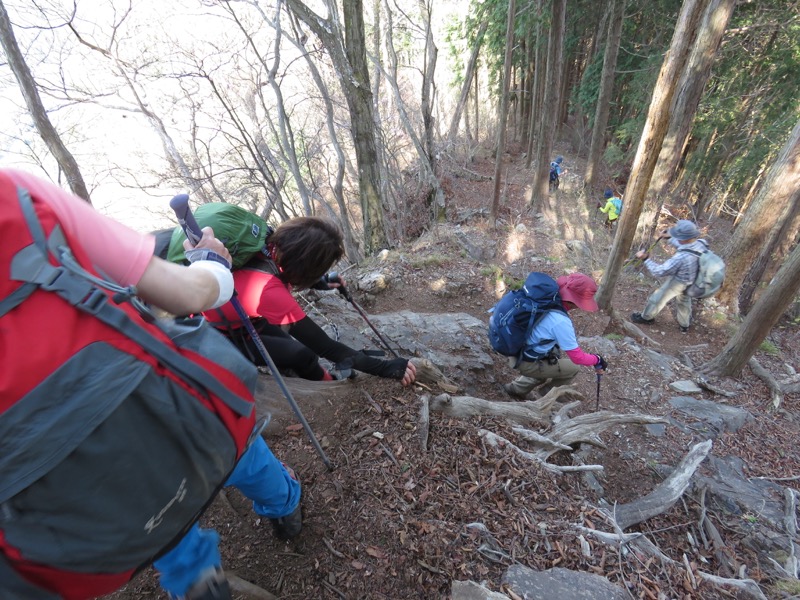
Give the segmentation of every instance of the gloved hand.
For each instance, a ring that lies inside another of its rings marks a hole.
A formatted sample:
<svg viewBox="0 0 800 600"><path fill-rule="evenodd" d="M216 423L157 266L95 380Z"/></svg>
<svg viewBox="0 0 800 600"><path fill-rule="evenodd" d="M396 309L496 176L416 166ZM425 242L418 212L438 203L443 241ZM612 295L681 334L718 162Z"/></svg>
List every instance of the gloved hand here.
<svg viewBox="0 0 800 600"><path fill-rule="evenodd" d="M598 354L597 357L598 361L594 366L595 370L599 372L607 370L608 365L606 361L602 356Z"/></svg>
<svg viewBox="0 0 800 600"><path fill-rule="evenodd" d="M402 358L399 358L383 362L377 374L382 377L391 378L401 380L402 385L407 386L415 380L416 372L416 368L414 364L407 359Z"/></svg>

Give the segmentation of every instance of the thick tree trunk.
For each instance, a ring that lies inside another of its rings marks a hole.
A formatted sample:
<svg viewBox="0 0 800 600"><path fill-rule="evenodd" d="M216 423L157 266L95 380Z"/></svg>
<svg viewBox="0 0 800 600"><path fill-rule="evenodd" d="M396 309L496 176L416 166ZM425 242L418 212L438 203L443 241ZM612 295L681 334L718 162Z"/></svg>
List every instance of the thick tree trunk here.
<svg viewBox="0 0 800 600"><path fill-rule="evenodd" d="M610 308L615 284L621 272L623 263L629 252L649 184L670 120L670 110L678 79L687 61L689 42L709 0L685 0L678 18L670 49L664 61L655 86L646 121L634 161L625 196L625 208L619 220L618 228L606 266L605 273L596 300L602 309Z"/></svg>
<svg viewBox="0 0 800 600"><path fill-rule="evenodd" d="M585 184L590 195L597 186L597 176L601 158L605 144L606 130L608 123L615 72L621 37L622 26L626 0L613 0L613 10L609 25L609 31L604 56L599 95L597 102L590 149L585 176Z"/></svg>
<svg viewBox="0 0 800 600"><path fill-rule="evenodd" d="M555 134L557 127L557 109L559 105L559 98L560 84L558 78L562 72L564 34L566 13L566 0L553 0L546 75L544 96L539 117L541 121L541 133L538 141L537 158L537 164L531 197L531 206L542 206L549 193L549 173L550 155L553 149Z"/></svg>
<svg viewBox="0 0 800 600"><path fill-rule="evenodd" d="M683 72L671 110L672 116L647 193L645 203L634 240L634 244L644 244L650 240L657 225L658 215L684 156L684 146L691 130L699 103L718 50L734 8L735 0L711 0L700 27L686 67Z"/></svg>
<svg viewBox="0 0 800 600"><path fill-rule="evenodd" d="M791 213L793 205L800 200L800 123L798 121L775 163L771 168L762 186L734 234L730 245L723 254L726 261L726 279L718 297L719 301L727 306L737 314L739 310L739 291L747 275L764 245L769 245L773 235L777 235L780 225Z"/></svg>
<svg viewBox="0 0 800 600"><path fill-rule="evenodd" d="M59 167L64 173L72 193L78 196L91 204L90 196L76 160L65 146L59 134L51 122L39 95L36 83L18 45L10 19L2 1L0 0L0 45L3 49L9 66L18 82L19 87L35 126L39 134L58 163Z"/></svg>
<svg viewBox="0 0 800 600"><path fill-rule="evenodd" d="M505 57L502 98L499 105L498 116L497 150L494 177L493 197L490 215L490 225L495 227L499 209L502 168L505 151L506 129L506 120L508 111L509 93L509 81L511 73L511 64L514 41L514 20L516 8L516 0L509 0L507 26Z"/></svg>
<svg viewBox="0 0 800 600"><path fill-rule="evenodd" d="M540 136L542 99L544 87L543 83L544 81L543 72L545 69L545 59L543 58L541 34L542 30L541 20L543 8L543 0L536 0L536 24L534 60L534 72L532 88L531 110L528 141L527 148L527 155L525 165L526 169L530 169L534 153L534 145Z"/></svg>
<svg viewBox="0 0 800 600"><path fill-rule="evenodd" d="M758 301L734 335L719 354L700 368L705 374L717 376L736 376L752 356L759 346L793 301L800 288L800 245L798 245L776 275L775 279Z"/></svg>

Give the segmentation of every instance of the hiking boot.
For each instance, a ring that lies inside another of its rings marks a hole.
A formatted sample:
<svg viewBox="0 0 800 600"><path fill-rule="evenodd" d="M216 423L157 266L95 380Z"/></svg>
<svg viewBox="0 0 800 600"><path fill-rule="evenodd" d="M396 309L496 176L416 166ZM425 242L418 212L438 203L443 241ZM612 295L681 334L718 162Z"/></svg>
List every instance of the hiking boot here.
<svg viewBox="0 0 800 600"><path fill-rule="evenodd" d="M518 399L525 399L528 393L521 394L515 390L515 388L509 383L503 385L503 389L508 395Z"/></svg>
<svg viewBox="0 0 800 600"><path fill-rule="evenodd" d="M655 319L647 319L643 317L641 313L637 312L631 313L631 321L638 324L650 324L654 323Z"/></svg>
<svg viewBox="0 0 800 600"><path fill-rule="evenodd" d="M682 333L688 333L689 331L689 326L680 326L680 329Z"/></svg>
<svg viewBox="0 0 800 600"><path fill-rule="evenodd" d="M295 510L291 513L283 517L270 519L276 537L282 540L288 540L296 537L301 533L302 527L302 511L299 503Z"/></svg>
<svg viewBox="0 0 800 600"><path fill-rule="evenodd" d="M231 590L222 569L217 566L204 572L199 580L187 591L186 595L181 598L181 600L232 600Z"/></svg>

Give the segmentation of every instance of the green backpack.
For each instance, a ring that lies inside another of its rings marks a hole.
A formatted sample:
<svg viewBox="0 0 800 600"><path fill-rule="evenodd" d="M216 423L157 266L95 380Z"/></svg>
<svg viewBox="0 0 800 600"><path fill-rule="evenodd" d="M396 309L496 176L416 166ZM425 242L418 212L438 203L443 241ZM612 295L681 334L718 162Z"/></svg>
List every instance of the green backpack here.
<svg viewBox="0 0 800 600"><path fill-rule="evenodd" d="M194 216L201 228L208 226L212 228L216 237L223 242L233 258L233 269L240 268L256 254L264 249L266 240L273 231L266 221L244 209L235 205L220 202L200 205L194 212ZM166 260L178 263L185 263L183 241L187 238L180 226L172 232Z"/></svg>

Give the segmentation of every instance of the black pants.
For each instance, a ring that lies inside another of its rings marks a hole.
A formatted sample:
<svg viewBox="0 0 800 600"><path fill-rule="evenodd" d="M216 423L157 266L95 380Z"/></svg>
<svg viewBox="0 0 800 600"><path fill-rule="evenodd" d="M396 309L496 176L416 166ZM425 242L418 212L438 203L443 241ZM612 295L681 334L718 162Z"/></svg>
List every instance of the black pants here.
<svg viewBox="0 0 800 600"><path fill-rule="evenodd" d="M317 381L322 380L325 372L319 363L319 357L313 351L279 327L271 325L264 325L259 328L260 338L278 370L291 369L301 378ZM245 330L241 328L233 331L229 336L232 342L256 365L267 366L267 362L263 358L256 344Z"/></svg>

